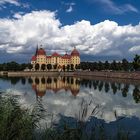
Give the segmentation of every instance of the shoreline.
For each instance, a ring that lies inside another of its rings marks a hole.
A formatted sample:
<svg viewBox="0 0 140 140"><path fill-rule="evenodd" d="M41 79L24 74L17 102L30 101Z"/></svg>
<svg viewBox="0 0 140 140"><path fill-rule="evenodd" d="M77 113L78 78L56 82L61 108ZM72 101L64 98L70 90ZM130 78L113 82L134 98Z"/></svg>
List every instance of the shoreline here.
<svg viewBox="0 0 140 140"><path fill-rule="evenodd" d="M32 76L71 76L84 77L82 76L91 78L94 77L110 78L121 79L138 80L140 80L140 72L110 72L96 71L90 72L92 71L82 71L66 72L50 71L21 71L13 72L11 71L7 72L1 71L0 74L0 76L16 77L20 77L25 76L25 77Z"/></svg>

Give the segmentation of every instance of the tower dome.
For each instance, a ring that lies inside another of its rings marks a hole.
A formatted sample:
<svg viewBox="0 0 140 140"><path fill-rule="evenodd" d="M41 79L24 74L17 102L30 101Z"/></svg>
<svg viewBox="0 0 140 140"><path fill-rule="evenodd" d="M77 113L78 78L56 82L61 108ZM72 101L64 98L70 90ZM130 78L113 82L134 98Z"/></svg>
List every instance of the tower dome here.
<svg viewBox="0 0 140 140"><path fill-rule="evenodd" d="M44 49L43 48L40 48L39 50L38 48L37 55L46 55L46 53Z"/></svg>
<svg viewBox="0 0 140 140"><path fill-rule="evenodd" d="M71 56L80 56L80 55L77 49L75 47L71 53Z"/></svg>

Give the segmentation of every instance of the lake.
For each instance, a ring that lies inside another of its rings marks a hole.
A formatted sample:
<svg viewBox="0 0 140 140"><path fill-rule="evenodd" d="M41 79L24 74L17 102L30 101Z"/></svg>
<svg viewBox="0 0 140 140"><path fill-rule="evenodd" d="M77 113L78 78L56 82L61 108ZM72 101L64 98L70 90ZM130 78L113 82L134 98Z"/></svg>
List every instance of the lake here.
<svg viewBox="0 0 140 140"><path fill-rule="evenodd" d="M4 91L5 93L15 95L19 95L18 99L20 104L22 108L26 108L33 109L37 115L40 114L45 117L40 122L43 127L47 125L49 127L52 123L55 125L61 124L63 120L71 125L75 125L76 120L84 122L85 126L85 131L88 131L90 133L92 126L98 123L103 124L105 128L108 133L113 134L118 129L122 129L129 132L131 139L139 140L140 134L140 86L137 81L133 82L134 81L121 80L107 79L86 77L82 78L76 77L40 77L0 77L0 91Z"/></svg>

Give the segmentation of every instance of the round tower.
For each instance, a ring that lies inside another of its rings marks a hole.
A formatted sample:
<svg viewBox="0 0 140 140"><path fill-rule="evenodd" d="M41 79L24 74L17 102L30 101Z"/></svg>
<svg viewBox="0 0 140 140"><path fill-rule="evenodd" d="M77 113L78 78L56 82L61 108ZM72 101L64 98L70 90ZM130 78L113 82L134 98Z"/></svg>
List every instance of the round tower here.
<svg viewBox="0 0 140 140"><path fill-rule="evenodd" d="M43 49L41 45L41 48L38 49L36 53L36 64L39 64L39 70L45 70L46 68L46 53L44 49Z"/></svg>
<svg viewBox="0 0 140 140"><path fill-rule="evenodd" d="M77 49L74 47L73 51L71 53L71 64L75 65L74 66L75 69L75 66L80 64L80 55Z"/></svg>

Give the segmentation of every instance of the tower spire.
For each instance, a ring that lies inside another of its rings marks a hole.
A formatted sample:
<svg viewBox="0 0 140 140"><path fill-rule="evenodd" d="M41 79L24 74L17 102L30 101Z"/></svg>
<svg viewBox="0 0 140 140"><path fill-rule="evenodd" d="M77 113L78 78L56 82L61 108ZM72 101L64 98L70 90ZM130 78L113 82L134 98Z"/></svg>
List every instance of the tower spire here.
<svg viewBox="0 0 140 140"><path fill-rule="evenodd" d="M38 48L38 43L37 45L35 55L36 56L37 56Z"/></svg>

